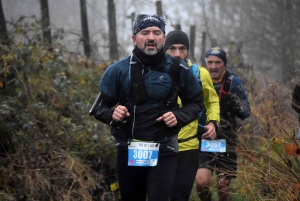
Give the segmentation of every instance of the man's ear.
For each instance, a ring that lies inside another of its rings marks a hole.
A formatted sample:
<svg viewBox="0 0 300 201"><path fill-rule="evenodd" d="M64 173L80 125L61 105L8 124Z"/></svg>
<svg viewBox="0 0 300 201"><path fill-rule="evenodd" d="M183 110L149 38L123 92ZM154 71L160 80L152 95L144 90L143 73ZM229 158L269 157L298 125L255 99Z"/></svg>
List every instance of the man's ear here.
<svg viewBox="0 0 300 201"><path fill-rule="evenodd" d="M137 45L136 42L136 37L137 36L133 35L132 36L133 45L136 46Z"/></svg>

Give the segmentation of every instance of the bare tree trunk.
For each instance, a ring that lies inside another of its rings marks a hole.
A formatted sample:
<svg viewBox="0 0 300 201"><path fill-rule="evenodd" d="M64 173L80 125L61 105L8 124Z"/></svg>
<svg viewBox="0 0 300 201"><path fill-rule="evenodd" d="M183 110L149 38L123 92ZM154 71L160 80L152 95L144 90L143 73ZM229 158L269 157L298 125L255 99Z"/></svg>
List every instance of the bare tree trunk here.
<svg viewBox="0 0 300 201"><path fill-rule="evenodd" d="M116 28L116 24L115 5L113 0L107 0L108 6L108 15L109 33L109 56L111 61L118 59L118 46Z"/></svg>
<svg viewBox="0 0 300 201"><path fill-rule="evenodd" d="M84 53L87 58L90 58L91 49L90 45L89 36L89 30L88 26L87 13L86 0L80 0L81 19L82 33L82 38L84 49Z"/></svg>
<svg viewBox="0 0 300 201"><path fill-rule="evenodd" d="M190 26L190 31L189 42L190 40L189 53L190 57L194 62L195 58L194 50L195 48L195 34L196 28L195 30L195 25L191 25L193 26Z"/></svg>
<svg viewBox="0 0 300 201"><path fill-rule="evenodd" d="M181 30L181 25L180 24L176 24L175 27L176 30Z"/></svg>
<svg viewBox="0 0 300 201"><path fill-rule="evenodd" d="M218 45L217 40L218 39L212 38L211 39L211 47L216 47Z"/></svg>
<svg viewBox="0 0 300 201"><path fill-rule="evenodd" d="M2 0L0 0L0 35L1 33L0 39L3 40L7 40L8 38L6 24L5 16L4 15L2 5Z"/></svg>
<svg viewBox="0 0 300 201"><path fill-rule="evenodd" d="M162 16L163 15L162 8L162 2L160 1L156 1L156 12L158 16Z"/></svg>
<svg viewBox="0 0 300 201"><path fill-rule="evenodd" d="M292 9L292 2L289 0L283 0L282 2L283 6L282 17L282 26L283 28L281 38L281 47L280 49L282 53L281 54L281 61L282 81L284 82L288 82L292 79L295 74L295 70L294 55L295 55L293 45L294 41L293 40L293 29L291 24L295 23L296 25L296 22L292 22L295 20L292 14L293 14Z"/></svg>
<svg viewBox="0 0 300 201"><path fill-rule="evenodd" d="M133 11L130 16L128 16L126 17L131 19L132 31L133 33L133 25L135 17L135 13Z"/></svg>
<svg viewBox="0 0 300 201"><path fill-rule="evenodd" d="M202 32L202 36L201 49L201 55L200 60L201 66L205 66L205 61L206 45L206 32Z"/></svg>
<svg viewBox="0 0 300 201"><path fill-rule="evenodd" d="M217 42L216 39L212 38L212 37L209 31L208 20L207 16L206 15L206 10L204 4L200 5L202 6L202 10L204 18L205 26L206 28L205 37L207 33L207 35L210 40L211 44L211 48L212 47L216 46ZM213 18L215 18L215 8L214 6L210 6L210 16ZM203 53L204 55L204 52Z"/></svg>
<svg viewBox="0 0 300 201"><path fill-rule="evenodd" d="M48 0L40 0L41 10L41 19L43 34L43 38L45 42L51 44L51 37L50 20L49 13Z"/></svg>

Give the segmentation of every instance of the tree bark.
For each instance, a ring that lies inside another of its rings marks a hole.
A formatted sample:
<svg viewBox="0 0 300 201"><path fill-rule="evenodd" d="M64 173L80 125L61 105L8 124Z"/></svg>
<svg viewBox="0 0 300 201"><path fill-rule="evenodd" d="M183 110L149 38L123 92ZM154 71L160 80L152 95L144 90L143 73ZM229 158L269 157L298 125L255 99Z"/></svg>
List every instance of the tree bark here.
<svg viewBox="0 0 300 201"><path fill-rule="evenodd" d="M162 2L160 1L156 1L156 11L157 15L162 17L163 14L162 9Z"/></svg>
<svg viewBox="0 0 300 201"><path fill-rule="evenodd" d="M111 61L118 59L118 46L116 28L116 20L115 9L115 5L113 0L107 0L108 6L108 15L109 33L109 56Z"/></svg>
<svg viewBox="0 0 300 201"><path fill-rule="evenodd" d="M292 7L292 3L288 0L283 0L282 5L283 3L282 20L282 26L283 28L281 36L281 44L280 42L281 48L280 47L281 53L281 63L282 81L284 82L288 82L292 79L295 74L295 59L293 58L296 54L294 53L293 42L294 44L293 37L293 33L294 35L293 29L291 24L296 24L295 20L293 16Z"/></svg>
<svg viewBox="0 0 300 201"><path fill-rule="evenodd" d="M195 60L195 56L194 52L195 46L195 35L196 29L195 25L191 25L193 26L190 26L190 31L189 42L190 40L189 53L190 57L192 60L193 61Z"/></svg>
<svg viewBox="0 0 300 201"><path fill-rule="evenodd" d="M90 58L91 50L89 36L89 30L88 26L87 13L86 0L80 0L81 19L82 33L82 38L84 49L84 53L87 58Z"/></svg>
<svg viewBox="0 0 300 201"><path fill-rule="evenodd" d="M202 32L202 36L201 49L201 55L200 60L201 66L205 66L205 61L206 45L206 32Z"/></svg>
<svg viewBox="0 0 300 201"><path fill-rule="evenodd" d="M131 19L131 24L132 26L131 25L132 31L133 33L133 27L134 29L133 25L135 17L135 12L132 12L130 16L128 16L126 17Z"/></svg>
<svg viewBox="0 0 300 201"><path fill-rule="evenodd" d="M175 26L175 30L181 30L181 25L180 24L176 24Z"/></svg>
<svg viewBox="0 0 300 201"><path fill-rule="evenodd" d="M2 4L2 0L0 0L0 31L1 35L0 38L1 40L5 40L5 42L8 38L7 30L6 26L6 22L5 17L3 11Z"/></svg>
<svg viewBox="0 0 300 201"><path fill-rule="evenodd" d="M41 22L43 33L43 38L45 42L51 44L51 37L50 20L49 13L48 0L40 0L41 10Z"/></svg>

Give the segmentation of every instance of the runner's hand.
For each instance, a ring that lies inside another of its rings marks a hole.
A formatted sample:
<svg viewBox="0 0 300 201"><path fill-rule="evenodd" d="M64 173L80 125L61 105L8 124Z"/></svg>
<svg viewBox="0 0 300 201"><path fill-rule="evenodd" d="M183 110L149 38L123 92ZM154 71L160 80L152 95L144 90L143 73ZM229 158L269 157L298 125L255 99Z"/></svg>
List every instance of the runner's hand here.
<svg viewBox="0 0 300 201"><path fill-rule="evenodd" d="M204 126L204 128L206 131L202 136L203 139L213 140L216 139L217 135L216 134L216 130L214 124L210 122L208 125Z"/></svg>
<svg viewBox="0 0 300 201"><path fill-rule="evenodd" d="M129 117L130 115L127 108L125 106L119 105L114 109L114 112L112 116L113 121L116 122L121 122L125 117Z"/></svg>
<svg viewBox="0 0 300 201"><path fill-rule="evenodd" d="M168 127L172 127L177 125L177 123L178 123L175 115L171 112L168 112L164 114L160 117L155 120L157 121L161 121L163 120Z"/></svg>

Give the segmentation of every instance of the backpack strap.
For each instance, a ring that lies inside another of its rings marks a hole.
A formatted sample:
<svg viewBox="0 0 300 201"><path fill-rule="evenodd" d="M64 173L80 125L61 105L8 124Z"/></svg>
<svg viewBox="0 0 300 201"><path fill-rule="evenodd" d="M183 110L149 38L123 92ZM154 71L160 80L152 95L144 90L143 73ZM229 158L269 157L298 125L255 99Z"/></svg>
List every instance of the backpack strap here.
<svg viewBox="0 0 300 201"><path fill-rule="evenodd" d="M229 95L230 93L231 86L233 77L235 76L233 75L231 75L229 76L223 80L220 91L219 95L219 99L221 102L222 95Z"/></svg>
<svg viewBox="0 0 300 201"><path fill-rule="evenodd" d="M164 104L168 107L172 107L173 105L177 104L177 101L180 90L179 85L180 75L180 71L181 67L186 68L188 68L182 64L180 60L174 57L170 57L172 62L170 66L169 72L168 72L171 78L172 82L171 90L170 91L168 95L164 100Z"/></svg>
<svg viewBox="0 0 300 201"><path fill-rule="evenodd" d="M223 114L227 112L230 108L231 107L227 104L231 101L230 95L231 93L230 91L232 86L232 80L234 76L235 75L226 76L225 74L226 77L223 79L219 94L220 108L221 109L220 113Z"/></svg>
<svg viewBox="0 0 300 201"><path fill-rule="evenodd" d="M130 58L129 72L130 84L129 100L135 104L141 104L145 102L147 100L148 96L145 84L144 82L143 71L144 70L134 58L133 55Z"/></svg>
<svg viewBox="0 0 300 201"><path fill-rule="evenodd" d="M177 84L179 83L180 75L179 70L179 66L181 66L181 60L178 59L174 57L171 57L171 61L172 61L169 71L170 77L171 75L172 82Z"/></svg>
<svg viewBox="0 0 300 201"><path fill-rule="evenodd" d="M196 78L197 78L197 80L202 86L202 83L200 71L199 66L198 67L195 63L194 65L190 60L187 60L190 68L191 68L191 70Z"/></svg>

